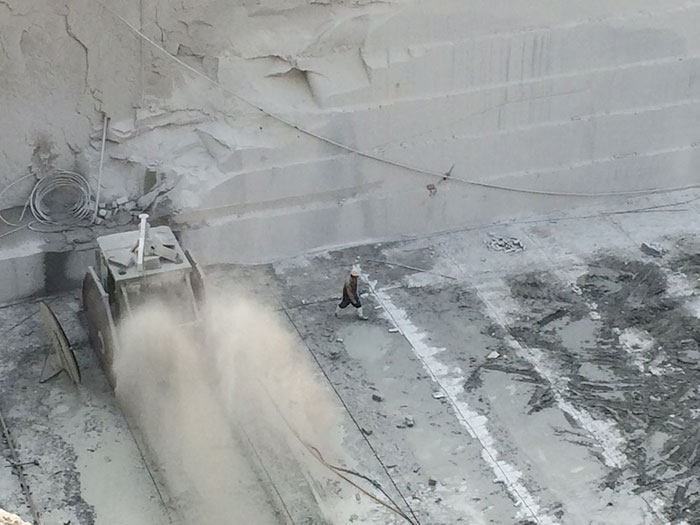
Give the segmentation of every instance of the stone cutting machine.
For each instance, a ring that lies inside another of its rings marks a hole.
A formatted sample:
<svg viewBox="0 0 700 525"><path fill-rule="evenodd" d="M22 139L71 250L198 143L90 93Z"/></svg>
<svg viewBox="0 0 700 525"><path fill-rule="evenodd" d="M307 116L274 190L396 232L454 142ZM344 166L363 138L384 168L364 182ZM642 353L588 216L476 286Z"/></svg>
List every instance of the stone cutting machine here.
<svg viewBox="0 0 700 525"><path fill-rule="evenodd" d="M111 234L97 238L98 247L94 267L89 267L83 282L82 296L84 313L89 339L112 386L116 386L112 365L115 354L119 352L119 342L116 327L123 318L130 316L139 305L151 300L160 300L175 310L183 325L198 325L200 320L200 307L204 299L205 289L204 276L199 266L189 252L182 249L169 226L151 227L148 222L148 214L141 214L139 230Z"/></svg>
<svg viewBox="0 0 700 525"><path fill-rule="evenodd" d="M112 363L120 351L119 336L116 328L121 320L132 315L139 305L155 299L166 303L170 309L175 308L181 325L190 325L195 332L201 328L200 309L205 297L205 279L200 268L190 254L182 249L168 226L149 227L147 214L142 214L139 230L102 236L97 239L98 247L95 266L89 268L83 282L83 308L90 341L113 388L117 386ZM319 487L291 452L287 439L281 432L266 428L264 432L256 431L254 439L248 430L236 426L233 430L245 436L244 446L250 446L251 454L259 463L261 480L268 480L275 489L271 496L281 515L283 509L297 516L291 522L327 524L323 516L318 493ZM274 481L269 477L272 465L276 474Z"/></svg>

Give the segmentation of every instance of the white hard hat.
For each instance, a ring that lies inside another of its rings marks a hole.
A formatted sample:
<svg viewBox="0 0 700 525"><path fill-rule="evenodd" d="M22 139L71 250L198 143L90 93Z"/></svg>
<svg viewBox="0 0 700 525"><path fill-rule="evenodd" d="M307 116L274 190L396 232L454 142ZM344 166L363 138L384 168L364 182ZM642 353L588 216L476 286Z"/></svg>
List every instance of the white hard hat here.
<svg viewBox="0 0 700 525"><path fill-rule="evenodd" d="M353 267L350 275L354 277L358 277L360 276L360 272L358 268L354 267Z"/></svg>

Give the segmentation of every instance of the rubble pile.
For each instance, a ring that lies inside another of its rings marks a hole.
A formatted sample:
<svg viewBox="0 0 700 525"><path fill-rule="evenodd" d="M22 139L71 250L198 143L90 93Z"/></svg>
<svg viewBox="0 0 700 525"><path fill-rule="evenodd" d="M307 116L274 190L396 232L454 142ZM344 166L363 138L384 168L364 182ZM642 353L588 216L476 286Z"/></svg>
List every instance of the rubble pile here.
<svg viewBox="0 0 700 525"><path fill-rule="evenodd" d="M489 237L484 242L489 249L495 251L501 251L505 253L513 253L525 250L524 249L524 245L519 239L511 237L504 237L489 233Z"/></svg>
<svg viewBox="0 0 700 525"><path fill-rule="evenodd" d="M107 226L117 225L122 226L130 223L136 221L141 211L137 210L137 204L135 200L131 200L127 197L121 197L109 203L103 202L98 205L98 215L94 222L97 224L104 224Z"/></svg>

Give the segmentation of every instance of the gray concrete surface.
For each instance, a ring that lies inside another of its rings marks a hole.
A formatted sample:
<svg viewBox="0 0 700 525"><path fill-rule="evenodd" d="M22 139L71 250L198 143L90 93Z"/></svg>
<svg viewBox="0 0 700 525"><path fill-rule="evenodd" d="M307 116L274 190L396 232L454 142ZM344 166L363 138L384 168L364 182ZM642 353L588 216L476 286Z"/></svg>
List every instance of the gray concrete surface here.
<svg viewBox="0 0 700 525"><path fill-rule="evenodd" d="M116 404L109 386L97 363L97 359L88 347L85 334L78 320L79 297L70 294L48 297L47 301L59 318L75 351L82 373L82 385L75 387L63 373L43 385L39 383L44 359L50 347L40 319L37 302L27 302L0 309L0 327L3 343L0 359L0 407L22 462L37 462L23 467L41 523L108 524L168 524L168 515L148 472L128 426ZM4 464L0 472L0 506L21 515L26 521L35 522L12 470L9 466L10 454L5 443L3 449Z"/></svg>
<svg viewBox="0 0 700 525"><path fill-rule="evenodd" d="M449 391L455 379L459 387L453 410L471 407L477 425L480 415L487 417L486 430L473 432L484 443L491 435L495 449L522 477L523 490L510 491L514 500L526 500L528 491L540 509L539 520L566 523L650 523L697 519L686 494L697 493L688 451L679 453L677 442L697 442L685 434L695 419L690 407L678 406L678 399L692 400L694 365L685 353L692 352L695 316L689 315L686 305L698 291L694 279L686 279L682 300L659 297L669 288L663 278L648 282L654 271L676 277L692 270L693 239L692 218L697 211L691 204L687 212L650 212L599 218L517 225L496 231L523 239L527 251L509 255L489 252L483 245L485 230L446 236L432 243L418 242L371 251L355 250L281 273L293 282L307 273L308 289L300 288L295 298L316 299L314 276L327 276L341 259L347 268L357 254L375 288L382 315L406 335L394 344L411 344L402 361L418 356L433 379L433 390L439 381ZM369 358L380 362L376 369L379 384L390 379L399 367L387 359L371 328L357 322L343 328L350 364ZM630 363L625 346L604 325L646 330L665 351L648 348L644 363L657 362L640 370ZM626 291L610 296L588 284L600 266L616 268L630 266L629 275L609 274L612 281L631 279ZM371 257L421 267L457 277L457 281L397 270L390 271L365 260ZM640 240L659 241L671 252L660 262L639 252ZM552 334L537 322L558 311L563 298L568 298L562 325ZM312 316L314 327L330 316L330 308L301 306L298 310ZM534 272L538 277L529 294L516 284ZM675 454L685 467L668 465L668 454ZM402 388L409 388L411 374L402 375ZM632 288L637 298L631 305L626 302ZM575 283L583 290L580 296L570 291ZM620 319L620 308L629 310L627 319ZM398 338L383 330L382 339ZM610 400L620 396L622 409ZM401 419L401 410L394 410L395 419ZM309 313L318 308L320 318ZM674 373L683 379L669 380Z"/></svg>
<svg viewBox="0 0 700 525"><path fill-rule="evenodd" d="M424 524L480 523L505 524L700 524L700 491L697 468L698 382L698 279L697 195L687 194L677 203L656 199L637 203L637 210L617 214L571 210L537 218L395 243L376 244L300 257L261 266L221 266L209 268L210 286L234 300L240 292L274 308L307 351L303 358L316 368L316 378L340 416L337 438L341 451L331 459L379 482L398 506ZM7 342L2 353L3 410L24 458L39 460L40 467L26 467L35 494L45 515L69 516L81 523L111 519L111 493L105 480L130 480L130 490L140 487L131 510L151 523L163 516L100 373L86 347L78 351L86 383L76 390L62 379L42 385L35 384L45 344L33 314L35 305L28 303L1 309ZM402 523L401 519L322 470L310 468L333 523ZM332 316L344 276L353 264L361 264L363 301L370 320L363 323L348 310L338 319ZM26 514L15 479L3 472L4 508ZM488 233L519 238L526 249L513 254L487 248ZM79 333L74 320L76 301L71 295L51 299L72 333ZM660 258L640 251L641 242L655 242L666 251Z"/></svg>
<svg viewBox="0 0 700 525"><path fill-rule="evenodd" d="M263 301L281 300L302 337L377 450L412 508L423 522L611 524L698 523L699 489L695 469L697 410L696 296L696 197L688 194L681 205L671 206L659 201L640 204L638 210L620 214L566 213L408 242L366 246L274 263L274 280L268 266L235 271ZM339 320L332 316L344 272L359 262L365 274L365 306L372 319L364 324L349 313ZM484 244L488 232L517 237L525 244L525 251L511 254L489 251ZM639 250L642 242L658 242L668 253L657 259ZM383 260L425 269L425 273L375 262ZM348 445L351 455L367 455L367 446ZM406 415L415 419L415 427L405 426ZM431 476L439 482L432 489L427 482ZM373 402L375 392L385 399Z"/></svg>

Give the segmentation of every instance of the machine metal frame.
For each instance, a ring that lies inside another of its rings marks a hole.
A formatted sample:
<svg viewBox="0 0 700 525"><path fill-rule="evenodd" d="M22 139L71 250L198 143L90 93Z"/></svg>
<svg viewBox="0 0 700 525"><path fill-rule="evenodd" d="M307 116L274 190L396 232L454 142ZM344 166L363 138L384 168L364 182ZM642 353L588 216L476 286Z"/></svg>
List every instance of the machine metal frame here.
<svg viewBox="0 0 700 525"><path fill-rule="evenodd" d="M115 354L119 352L117 326L122 319L133 314L135 308L147 301L161 300L177 311L183 325L198 324L200 320L200 308L205 296L204 274L190 253L182 249L171 229L167 226L149 227L147 215L142 214L139 230L117 233L99 237L94 266L89 267L83 282L82 297L89 339L112 386L117 386L112 366Z"/></svg>

